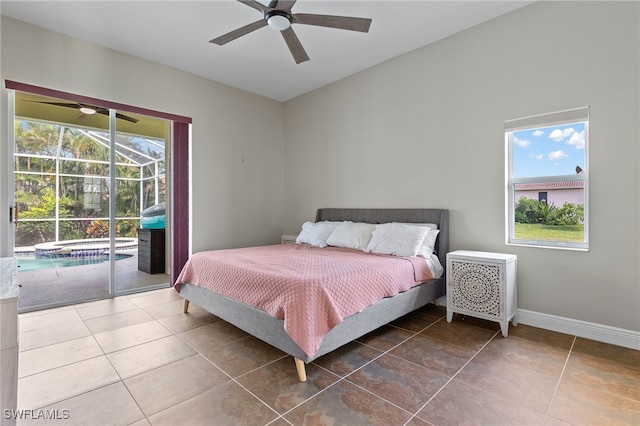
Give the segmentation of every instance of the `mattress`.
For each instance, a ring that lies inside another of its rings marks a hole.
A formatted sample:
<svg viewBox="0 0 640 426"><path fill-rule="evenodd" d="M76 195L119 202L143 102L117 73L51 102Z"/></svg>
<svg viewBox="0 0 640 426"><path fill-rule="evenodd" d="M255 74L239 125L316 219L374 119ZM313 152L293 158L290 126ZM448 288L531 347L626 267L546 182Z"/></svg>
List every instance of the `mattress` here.
<svg viewBox="0 0 640 426"><path fill-rule="evenodd" d="M434 278L428 262L422 257L402 257L365 253L358 250L332 247L318 248L302 244L282 244L276 245L212 251L196 253L190 258L176 281L175 286L178 292L182 283L189 283L206 288L216 293L265 311L274 318L283 319L285 330L293 340L309 357L313 357L320 346L325 335L346 318L387 297L393 296Z"/></svg>

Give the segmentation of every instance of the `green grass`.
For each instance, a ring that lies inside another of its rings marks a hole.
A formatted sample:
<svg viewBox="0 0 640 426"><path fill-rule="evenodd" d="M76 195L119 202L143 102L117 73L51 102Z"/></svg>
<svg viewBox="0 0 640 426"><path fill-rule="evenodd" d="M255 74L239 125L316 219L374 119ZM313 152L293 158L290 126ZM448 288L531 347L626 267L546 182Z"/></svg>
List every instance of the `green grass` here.
<svg viewBox="0 0 640 426"><path fill-rule="evenodd" d="M519 239L530 240L558 241L565 242L584 242L584 225L560 226L537 224L529 224L515 223L515 238Z"/></svg>

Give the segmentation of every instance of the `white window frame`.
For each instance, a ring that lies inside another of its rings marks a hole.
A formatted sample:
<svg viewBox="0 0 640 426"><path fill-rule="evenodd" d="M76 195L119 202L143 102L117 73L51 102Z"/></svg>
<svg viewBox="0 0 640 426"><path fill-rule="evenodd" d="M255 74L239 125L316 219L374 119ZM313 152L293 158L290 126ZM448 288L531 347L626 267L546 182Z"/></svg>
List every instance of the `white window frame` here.
<svg viewBox="0 0 640 426"><path fill-rule="evenodd" d="M506 221L505 244L510 245L588 251L589 247L589 170L589 106L514 119L505 121L506 183ZM518 239L514 237L515 227L515 185L522 183L542 183L560 181L584 181L584 243ZM584 171L579 174L533 177L517 178L513 177L513 133L520 130L532 129L560 125L570 124L573 123L585 123L585 164Z"/></svg>

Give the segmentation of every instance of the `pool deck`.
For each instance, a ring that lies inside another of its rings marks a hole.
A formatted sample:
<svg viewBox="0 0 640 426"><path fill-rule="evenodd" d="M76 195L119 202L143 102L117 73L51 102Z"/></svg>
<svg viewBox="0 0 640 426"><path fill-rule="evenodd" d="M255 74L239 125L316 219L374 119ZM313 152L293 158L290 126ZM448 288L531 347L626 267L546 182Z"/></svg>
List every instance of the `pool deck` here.
<svg viewBox="0 0 640 426"><path fill-rule="evenodd" d="M35 247L31 246L25 246L21 247L16 247L14 248L14 252L16 256L25 255L33 253L35 253Z"/></svg>
<svg viewBox="0 0 640 426"><path fill-rule="evenodd" d="M30 271L18 272L18 280L21 287L19 293L18 309L22 312L44 308L46 306L71 304L108 297L109 269L109 262L104 263ZM142 290L146 287L164 284L169 287L169 274L149 274L138 270L137 250L127 250L120 252L134 255L129 258L116 261L116 292L122 292ZM15 254L18 255L18 247Z"/></svg>

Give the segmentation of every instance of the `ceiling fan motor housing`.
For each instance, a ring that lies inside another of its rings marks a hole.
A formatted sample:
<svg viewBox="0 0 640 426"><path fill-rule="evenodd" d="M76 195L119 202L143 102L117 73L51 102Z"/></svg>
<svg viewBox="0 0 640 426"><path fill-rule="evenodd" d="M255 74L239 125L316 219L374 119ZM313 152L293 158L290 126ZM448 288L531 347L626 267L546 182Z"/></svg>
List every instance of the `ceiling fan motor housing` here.
<svg viewBox="0 0 640 426"><path fill-rule="evenodd" d="M290 27L292 18L290 14L284 11L274 9L270 11L265 14L265 19L269 27L277 30L282 31Z"/></svg>

